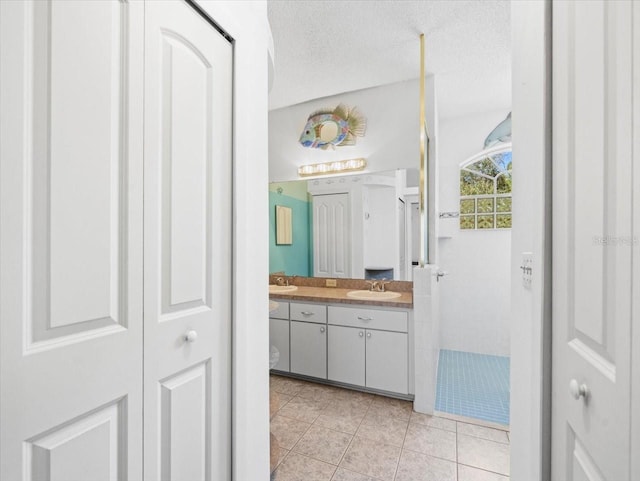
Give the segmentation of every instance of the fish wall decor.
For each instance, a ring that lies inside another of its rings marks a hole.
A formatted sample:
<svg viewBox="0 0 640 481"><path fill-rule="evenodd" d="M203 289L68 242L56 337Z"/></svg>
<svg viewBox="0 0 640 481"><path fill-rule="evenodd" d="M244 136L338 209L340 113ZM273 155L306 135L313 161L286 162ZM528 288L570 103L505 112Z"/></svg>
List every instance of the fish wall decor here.
<svg viewBox="0 0 640 481"><path fill-rule="evenodd" d="M357 109L357 107L350 109L343 104L339 104L333 111L327 109L314 112L309 117L302 133L298 141L305 147L318 148L325 150L330 147L334 149L337 146L347 146L356 144L356 137L364 137L366 129L366 120Z"/></svg>

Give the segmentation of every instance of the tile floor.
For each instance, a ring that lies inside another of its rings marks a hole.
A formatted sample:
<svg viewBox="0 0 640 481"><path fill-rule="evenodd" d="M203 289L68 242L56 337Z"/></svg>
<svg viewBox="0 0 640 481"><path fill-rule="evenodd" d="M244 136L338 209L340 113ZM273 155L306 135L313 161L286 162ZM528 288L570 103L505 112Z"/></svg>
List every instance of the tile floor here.
<svg viewBox="0 0 640 481"><path fill-rule="evenodd" d="M497 356L450 350L440 350L436 391L436 410L444 412L506 425L509 425L509 405L510 361L509 357Z"/></svg>
<svg viewBox="0 0 640 481"><path fill-rule="evenodd" d="M507 481L509 474L509 431L413 412L410 402L272 375L270 389L279 393L279 407L271 421L271 431L278 440L281 450L279 463L271 477L273 481Z"/></svg>

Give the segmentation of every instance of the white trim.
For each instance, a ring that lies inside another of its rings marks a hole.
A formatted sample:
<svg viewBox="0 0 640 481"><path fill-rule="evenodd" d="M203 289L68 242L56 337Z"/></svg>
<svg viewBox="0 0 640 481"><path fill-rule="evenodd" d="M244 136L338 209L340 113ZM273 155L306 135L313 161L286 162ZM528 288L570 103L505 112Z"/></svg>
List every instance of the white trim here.
<svg viewBox="0 0 640 481"><path fill-rule="evenodd" d="M511 479L543 481L550 477L550 264L550 193L551 159L550 148L551 130L550 51L551 1L524 0L511 3L512 57L513 156L519 160L513 166L514 182L517 186L512 195L513 200L512 257L511 261L512 283L511 371ZM530 287L523 287L519 266L524 252L533 253L533 279Z"/></svg>
<svg viewBox="0 0 640 481"><path fill-rule="evenodd" d="M633 229L634 249L632 253L632 319L638 320L640 313L640 247L637 243L640 236L640 80L640 61L636 60L640 50L640 5L636 1L632 6L633 43L632 50L634 55L633 72L634 77L633 90L633 122L632 127L633 145L632 149L633 155L633 187L632 191L633 205ZM631 437L629 458L631 463L630 472L630 479L640 479L640 456L636 456L640 449L640 325L632 323L631 356Z"/></svg>
<svg viewBox="0 0 640 481"><path fill-rule="evenodd" d="M269 392L268 363L269 355L268 290L266 281L268 273L268 243L260 240L268 238L268 217L256 211L256 207L268 205L268 99L267 91L269 30L266 1L194 0L234 41L234 80L233 157L234 161L233 184L233 222L234 226L233 249L233 273L232 432L232 479L237 481L252 480L265 480L269 478Z"/></svg>

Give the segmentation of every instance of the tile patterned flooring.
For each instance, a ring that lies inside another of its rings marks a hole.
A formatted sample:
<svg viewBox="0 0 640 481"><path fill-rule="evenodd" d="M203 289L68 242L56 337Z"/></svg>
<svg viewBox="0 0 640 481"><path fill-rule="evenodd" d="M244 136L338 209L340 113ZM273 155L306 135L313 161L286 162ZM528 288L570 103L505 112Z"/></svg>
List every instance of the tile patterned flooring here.
<svg viewBox="0 0 640 481"><path fill-rule="evenodd" d="M411 402L273 375L270 379L270 389L279 393L279 406L271 421L271 431L278 440L281 449L279 463L271 476L271 481L509 481L509 431L413 412Z"/></svg>
<svg viewBox="0 0 640 481"><path fill-rule="evenodd" d="M439 358L436 391L436 411L449 413L506 425L509 425L510 395L509 385L510 381L510 357L497 356L450 350L441 350Z"/></svg>

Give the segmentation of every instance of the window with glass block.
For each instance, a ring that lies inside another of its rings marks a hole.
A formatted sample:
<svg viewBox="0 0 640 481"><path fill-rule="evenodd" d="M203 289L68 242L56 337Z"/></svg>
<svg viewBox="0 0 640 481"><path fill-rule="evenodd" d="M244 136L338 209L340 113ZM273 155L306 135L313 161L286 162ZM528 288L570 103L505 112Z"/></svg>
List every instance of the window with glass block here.
<svg viewBox="0 0 640 481"><path fill-rule="evenodd" d="M512 227L512 153L510 148L472 159L461 166L460 171L460 214L459 218L460 229L467 230L494 229L507 229Z"/></svg>

